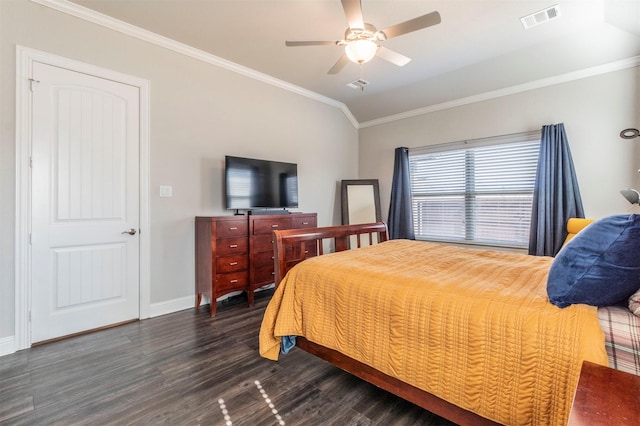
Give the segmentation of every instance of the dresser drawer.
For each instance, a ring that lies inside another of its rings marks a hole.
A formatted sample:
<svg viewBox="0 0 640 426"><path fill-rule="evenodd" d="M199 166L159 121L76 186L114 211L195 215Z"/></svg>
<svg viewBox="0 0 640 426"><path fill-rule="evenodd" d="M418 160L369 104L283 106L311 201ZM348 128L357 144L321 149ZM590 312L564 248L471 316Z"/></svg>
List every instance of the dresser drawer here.
<svg viewBox="0 0 640 426"><path fill-rule="evenodd" d="M272 250L267 251L263 251L255 253L252 258L253 265L256 267L260 267L270 265L274 266L274 254Z"/></svg>
<svg viewBox="0 0 640 426"><path fill-rule="evenodd" d="M273 238L270 232L269 234L254 236L251 241L252 246L251 247L251 251L254 256L257 252L268 251L273 255Z"/></svg>
<svg viewBox="0 0 640 426"><path fill-rule="evenodd" d="M235 238L221 239L216 241L216 256L224 256L232 254L246 253L248 248L248 239L245 237Z"/></svg>
<svg viewBox="0 0 640 426"><path fill-rule="evenodd" d="M267 234L271 234L272 230L276 230L291 229L291 217L282 217L284 218L254 219L253 235Z"/></svg>
<svg viewBox="0 0 640 426"><path fill-rule="evenodd" d="M255 268L252 285L257 284L270 283L274 282L275 273L274 272L274 264L264 266Z"/></svg>
<svg viewBox="0 0 640 426"><path fill-rule="evenodd" d="M292 215L292 228L296 229L297 228L311 228L317 226L317 216L310 216L296 217L296 215Z"/></svg>
<svg viewBox="0 0 640 426"><path fill-rule="evenodd" d="M216 294L216 298L231 291L237 290L238 291L242 291L247 289L248 281L248 271L240 271L242 272L237 272L222 274L216 274L216 282L215 286Z"/></svg>
<svg viewBox="0 0 640 426"><path fill-rule="evenodd" d="M248 265L248 256L244 254L243 254L229 256L219 257L216 260L216 269L217 273L226 273L230 272L243 271L247 269Z"/></svg>
<svg viewBox="0 0 640 426"><path fill-rule="evenodd" d="M248 223L246 219L239 219L237 220L229 220L221 221L217 222L216 227L216 238L226 238L244 236L248 235Z"/></svg>

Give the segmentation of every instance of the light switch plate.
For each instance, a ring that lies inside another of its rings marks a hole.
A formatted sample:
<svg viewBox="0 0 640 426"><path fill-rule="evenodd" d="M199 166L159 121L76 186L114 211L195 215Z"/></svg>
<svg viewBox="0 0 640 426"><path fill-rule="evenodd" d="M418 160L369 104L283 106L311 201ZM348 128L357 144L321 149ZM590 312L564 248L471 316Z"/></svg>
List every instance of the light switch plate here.
<svg viewBox="0 0 640 426"><path fill-rule="evenodd" d="M172 197L172 186L160 186L160 188L159 193L160 197Z"/></svg>

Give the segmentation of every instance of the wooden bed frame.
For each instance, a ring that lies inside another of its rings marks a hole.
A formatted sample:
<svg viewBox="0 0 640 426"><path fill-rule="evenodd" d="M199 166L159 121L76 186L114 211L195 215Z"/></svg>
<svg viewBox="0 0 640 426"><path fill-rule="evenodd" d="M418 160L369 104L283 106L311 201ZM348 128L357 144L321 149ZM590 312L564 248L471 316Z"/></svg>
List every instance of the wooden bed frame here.
<svg viewBox="0 0 640 426"><path fill-rule="evenodd" d="M378 243L388 240L388 232L385 223L379 222L373 224L353 225L274 231L274 251L275 283L276 287L292 266L308 257L323 254L324 241L328 240L336 252L350 249L350 242L360 248L364 240L373 245L376 235ZM408 384L334 350L314 343L302 337L297 337L296 346L368 382L417 405L435 414L461 425L496 425L497 423L461 408L432 394Z"/></svg>
<svg viewBox="0 0 640 426"><path fill-rule="evenodd" d="M629 425L638 423L636 414L640 401L640 377L584 361L569 417L569 426L586 426L615 424L620 425ZM291 267L305 258L323 254L324 247L327 239L335 252L349 249L351 244L361 247L364 240L373 245L376 235L378 243L388 240L387 226L382 222L370 224L338 226L277 231L273 231L274 243L275 285L277 286ZM362 379L453 422L463 425L494 425L498 424L384 373L334 350L317 344L299 336L296 340L296 346Z"/></svg>

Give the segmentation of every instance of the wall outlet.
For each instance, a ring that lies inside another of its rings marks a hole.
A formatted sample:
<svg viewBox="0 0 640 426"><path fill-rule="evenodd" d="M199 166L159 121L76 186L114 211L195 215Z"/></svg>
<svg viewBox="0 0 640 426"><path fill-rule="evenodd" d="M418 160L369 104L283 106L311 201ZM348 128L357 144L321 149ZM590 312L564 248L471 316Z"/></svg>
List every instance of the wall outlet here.
<svg viewBox="0 0 640 426"><path fill-rule="evenodd" d="M172 197L172 186L160 186L160 188L159 193L160 197Z"/></svg>

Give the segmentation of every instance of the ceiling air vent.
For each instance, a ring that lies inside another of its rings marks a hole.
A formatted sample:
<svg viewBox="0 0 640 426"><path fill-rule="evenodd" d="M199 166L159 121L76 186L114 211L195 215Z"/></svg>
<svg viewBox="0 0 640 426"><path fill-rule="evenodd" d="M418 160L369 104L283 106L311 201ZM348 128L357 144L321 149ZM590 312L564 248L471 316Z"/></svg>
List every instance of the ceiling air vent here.
<svg viewBox="0 0 640 426"><path fill-rule="evenodd" d="M359 79L352 82L345 84L349 87L363 91L365 86L366 86L370 83L369 82L363 79Z"/></svg>
<svg viewBox="0 0 640 426"><path fill-rule="evenodd" d="M559 5L555 5L550 7L521 18L521 22L524 28L527 29L541 24L558 17L561 15Z"/></svg>

